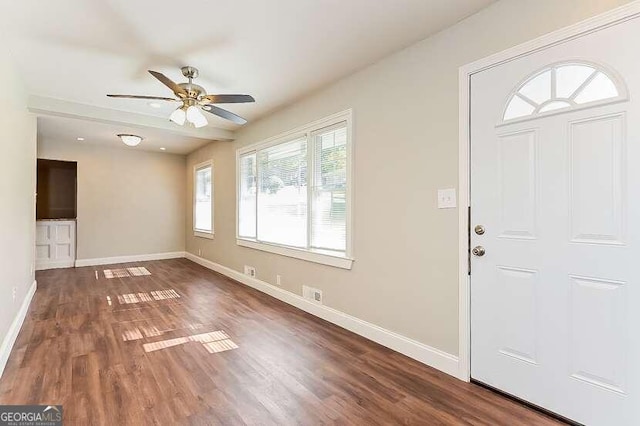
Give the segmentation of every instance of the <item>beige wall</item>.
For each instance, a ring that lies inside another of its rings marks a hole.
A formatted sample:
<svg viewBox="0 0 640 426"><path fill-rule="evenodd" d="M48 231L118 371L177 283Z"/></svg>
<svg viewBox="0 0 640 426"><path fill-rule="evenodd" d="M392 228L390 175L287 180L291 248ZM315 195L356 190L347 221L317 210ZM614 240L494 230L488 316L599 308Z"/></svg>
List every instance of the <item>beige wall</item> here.
<svg viewBox="0 0 640 426"><path fill-rule="evenodd" d="M2 132L0 139L0 340L4 339L34 279L35 206L34 202L36 159L36 119L28 113L26 103L27 97L18 74L12 65L11 59L3 47L0 51L0 84L3 88L3 93L0 97L0 128ZM13 301L12 292L16 287L16 297Z"/></svg>
<svg viewBox="0 0 640 426"><path fill-rule="evenodd" d="M213 157L215 170L215 241L193 238L191 231L191 204L187 203L187 250L195 254L201 249L203 257L240 271L245 264L256 266L258 279L274 284L276 274L282 274L282 287L300 295L302 284L322 288L326 305L450 353L458 354L457 210L437 210L436 189L457 186L458 100L458 70L460 66L625 3L625 0L503 0L453 27L387 58L241 130L235 143L214 143L188 156L188 169L198 162ZM256 142L347 108L353 108L355 160L355 262L351 272L240 247L235 244L235 149ZM188 192L192 189L191 174L188 170Z"/></svg>
<svg viewBox="0 0 640 426"><path fill-rule="evenodd" d="M38 158L73 161L78 162L77 177L78 182L77 207L77 259L85 259L184 251L185 243L185 156L148 152L124 148L112 148L93 145L89 142L38 140Z"/></svg>

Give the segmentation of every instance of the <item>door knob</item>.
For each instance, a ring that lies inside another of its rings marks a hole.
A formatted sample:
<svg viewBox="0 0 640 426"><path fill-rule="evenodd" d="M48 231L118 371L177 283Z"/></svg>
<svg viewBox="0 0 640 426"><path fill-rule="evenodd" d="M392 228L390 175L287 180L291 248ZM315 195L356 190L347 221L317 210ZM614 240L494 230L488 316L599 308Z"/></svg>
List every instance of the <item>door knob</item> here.
<svg viewBox="0 0 640 426"><path fill-rule="evenodd" d="M483 235L485 233L485 229L483 225L479 225L475 226L474 230L477 235Z"/></svg>
<svg viewBox="0 0 640 426"><path fill-rule="evenodd" d="M474 255L480 257L484 256L486 252L484 247L480 246L477 246L472 249L473 256Z"/></svg>

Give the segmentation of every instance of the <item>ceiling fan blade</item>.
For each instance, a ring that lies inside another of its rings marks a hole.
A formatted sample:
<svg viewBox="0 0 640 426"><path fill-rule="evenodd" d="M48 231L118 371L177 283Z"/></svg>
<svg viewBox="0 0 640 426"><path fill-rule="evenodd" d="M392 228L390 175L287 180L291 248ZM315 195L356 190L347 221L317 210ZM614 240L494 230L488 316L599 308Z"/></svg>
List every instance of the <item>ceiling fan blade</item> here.
<svg viewBox="0 0 640 426"><path fill-rule="evenodd" d="M117 98L121 98L142 99L151 100L172 101L181 101L178 99L171 98L165 97L148 96L140 95L129 95L111 94L107 94L108 97Z"/></svg>
<svg viewBox="0 0 640 426"><path fill-rule="evenodd" d="M148 70L148 72L170 89L177 95L182 95L185 97L187 96L187 92L181 87L163 74L159 72Z"/></svg>
<svg viewBox="0 0 640 426"><path fill-rule="evenodd" d="M227 94L217 95L210 94L202 97L202 102L211 104L224 103L244 103L255 102L255 100L252 96L248 95L231 94Z"/></svg>
<svg viewBox="0 0 640 426"><path fill-rule="evenodd" d="M203 106L203 110L210 113L231 121L237 124L241 125L247 123L247 120L231 112L210 104L208 104Z"/></svg>

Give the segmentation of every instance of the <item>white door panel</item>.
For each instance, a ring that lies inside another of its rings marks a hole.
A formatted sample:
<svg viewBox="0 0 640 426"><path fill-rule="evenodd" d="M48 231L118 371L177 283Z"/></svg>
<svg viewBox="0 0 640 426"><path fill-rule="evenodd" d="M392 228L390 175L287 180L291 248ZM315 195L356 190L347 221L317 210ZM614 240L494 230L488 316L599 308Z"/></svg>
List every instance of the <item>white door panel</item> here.
<svg viewBox="0 0 640 426"><path fill-rule="evenodd" d="M534 130L525 130L498 136L499 173L498 180L500 184L500 223L499 238L536 239L536 177L537 173L536 152L538 132Z"/></svg>
<svg viewBox="0 0 640 426"><path fill-rule="evenodd" d="M75 265L75 248L76 242L75 231L76 221L48 220L39 220L36 224L36 270L71 267Z"/></svg>
<svg viewBox="0 0 640 426"><path fill-rule="evenodd" d="M475 74L471 81L471 246L483 246L487 252L483 257L472 256L471 295L471 376L476 379L581 423L599 425L640 425L640 314L640 281L633 268L640 259L640 134L640 105L635 98L640 95L640 57L634 44L626 41L640 38L640 22L635 19ZM472 232L475 225L483 225L486 231L482 236Z"/></svg>

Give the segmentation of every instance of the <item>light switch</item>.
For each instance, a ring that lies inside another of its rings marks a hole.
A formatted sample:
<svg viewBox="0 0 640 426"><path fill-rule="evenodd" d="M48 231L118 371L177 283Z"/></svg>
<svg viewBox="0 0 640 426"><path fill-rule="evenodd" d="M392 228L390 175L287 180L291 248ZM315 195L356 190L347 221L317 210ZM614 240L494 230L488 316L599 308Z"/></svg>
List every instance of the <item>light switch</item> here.
<svg viewBox="0 0 640 426"><path fill-rule="evenodd" d="M438 209L456 208L457 204L456 195L456 191L453 187L452 189L444 189L438 190Z"/></svg>

